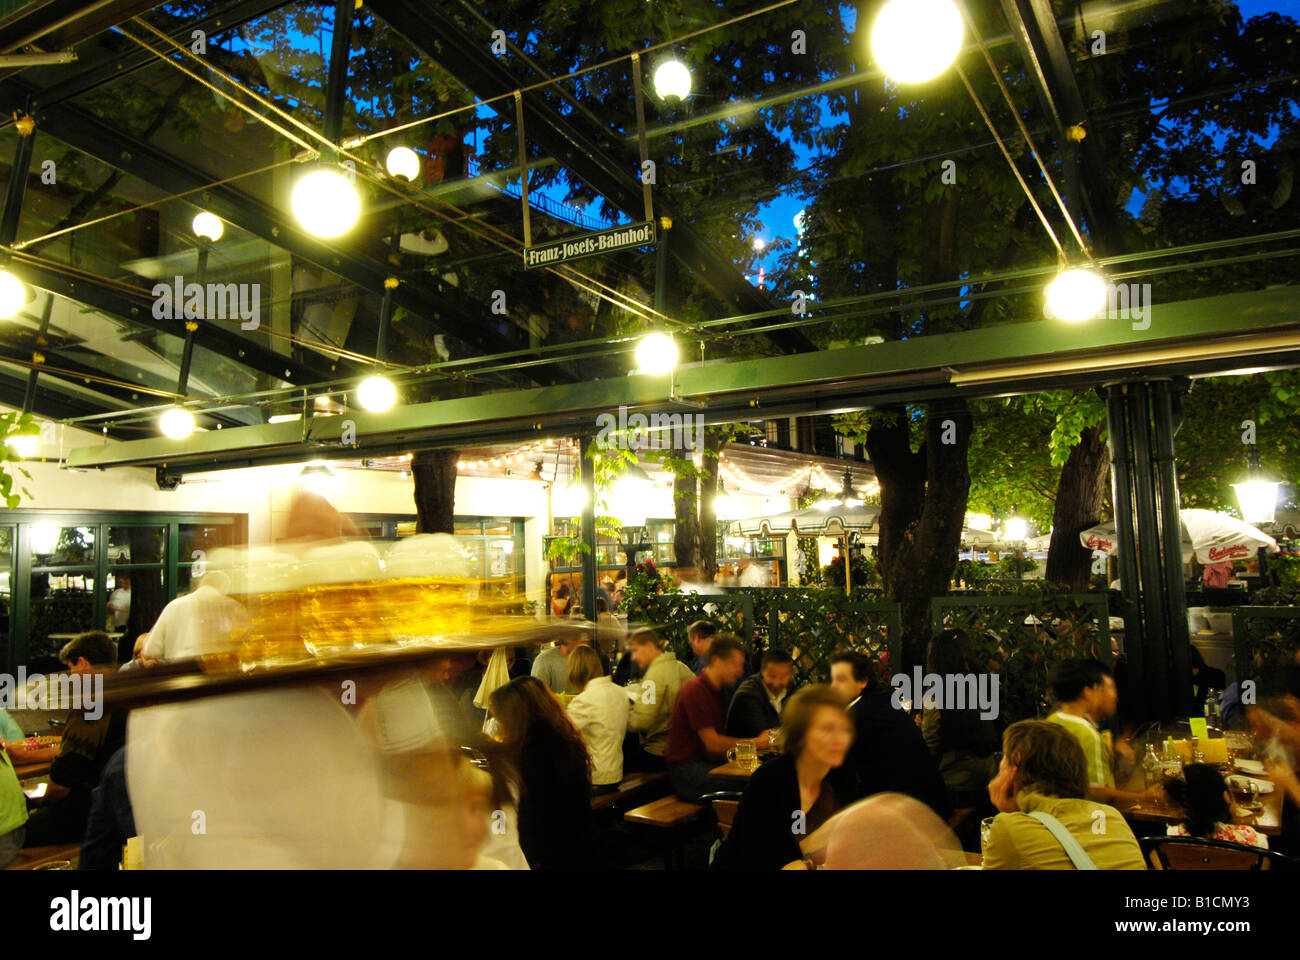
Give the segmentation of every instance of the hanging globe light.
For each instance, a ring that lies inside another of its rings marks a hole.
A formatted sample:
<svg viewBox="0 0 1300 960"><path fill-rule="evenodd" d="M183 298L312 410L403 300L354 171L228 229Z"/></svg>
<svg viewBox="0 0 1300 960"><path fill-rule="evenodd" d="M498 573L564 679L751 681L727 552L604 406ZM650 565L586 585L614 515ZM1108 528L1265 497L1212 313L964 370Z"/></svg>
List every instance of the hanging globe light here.
<svg viewBox="0 0 1300 960"><path fill-rule="evenodd" d="M193 416L187 410L177 407L172 407L163 412L159 419L159 427L164 435L173 439L183 439L189 436L195 428L195 422Z"/></svg>
<svg viewBox="0 0 1300 960"><path fill-rule="evenodd" d="M27 290L23 283L15 276L7 270L0 269L0 319L10 318L17 314L27 300Z"/></svg>
<svg viewBox="0 0 1300 960"><path fill-rule="evenodd" d="M213 242L219 240L224 232L224 225L220 218L207 211L202 211L193 218L192 229L195 235Z"/></svg>
<svg viewBox="0 0 1300 960"><path fill-rule="evenodd" d="M396 388L387 378L380 376L372 376L362 381L359 385L357 391L357 400L364 409L373 412L382 412L392 407L396 400Z"/></svg>
<svg viewBox="0 0 1300 960"><path fill-rule="evenodd" d="M636 349L636 361L639 372L650 374L666 374L674 369L678 360L678 351L675 343L671 337L662 333L652 333L642 339Z"/></svg>
<svg viewBox="0 0 1300 960"><path fill-rule="evenodd" d="M28 459L34 454L40 439L40 430L34 423L23 427L19 427L5 439L5 443L14 453L18 457L22 459Z"/></svg>
<svg viewBox="0 0 1300 960"><path fill-rule="evenodd" d="M689 95L692 85L692 79L689 69L679 61L671 59L661 63L656 69L653 76L654 90L661 100L678 99L683 100Z"/></svg>
<svg viewBox="0 0 1300 960"><path fill-rule="evenodd" d="M1046 289L1047 308L1052 315L1068 322L1081 322L1096 317L1106 305L1107 292L1105 282L1099 274L1091 270L1079 268L1063 270Z"/></svg>
<svg viewBox="0 0 1300 960"><path fill-rule="evenodd" d="M320 166L301 177L292 189L291 204L293 213L303 227L316 236L330 238L343 234L355 224L360 214L360 199L355 187L346 176L336 168Z"/></svg>
<svg viewBox="0 0 1300 960"><path fill-rule="evenodd" d="M392 149L386 157L386 169L391 176L412 182L418 176L420 165L419 157L411 148L404 146L399 146Z"/></svg>
<svg viewBox="0 0 1300 960"><path fill-rule="evenodd" d="M891 0L881 10L872 26L870 46L874 58L889 79L899 83L914 83L930 80L945 70L956 58L963 40L963 25L961 13L952 0Z"/></svg>

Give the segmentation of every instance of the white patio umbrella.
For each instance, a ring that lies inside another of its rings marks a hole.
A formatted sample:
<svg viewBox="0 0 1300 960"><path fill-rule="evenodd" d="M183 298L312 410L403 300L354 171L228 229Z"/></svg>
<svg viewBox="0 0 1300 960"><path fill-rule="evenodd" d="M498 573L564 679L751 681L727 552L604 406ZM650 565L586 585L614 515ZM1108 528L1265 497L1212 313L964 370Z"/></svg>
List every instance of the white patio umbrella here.
<svg viewBox="0 0 1300 960"><path fill-rule="evenodd" d="M1262 546L1269 552L1276 552L1278 548L1276 540L1253 526L1226 514L1200 509L1180 510L1182 554L1183 563L1194 558L1202 564L1208 564L1250 558ZM1097 552L1112 556L1119 552L1115 523L1109 522L1081 531L1080 542Z"/></svg>

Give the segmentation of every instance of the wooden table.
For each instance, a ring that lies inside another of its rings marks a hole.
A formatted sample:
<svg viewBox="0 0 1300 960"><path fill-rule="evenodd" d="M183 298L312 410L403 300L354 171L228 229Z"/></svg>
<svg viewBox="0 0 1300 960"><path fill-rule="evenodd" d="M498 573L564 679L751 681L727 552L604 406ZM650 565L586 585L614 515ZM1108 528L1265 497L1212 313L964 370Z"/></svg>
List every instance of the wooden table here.
<svg viewBox="0 0 1300 960"><path fill-rule="evenodd" d="M748 781L757 767L746 767L731 761L710 770L709 775L716 778L729 779L744 782Z"/></svg>
<svg viewBox="0 0 1300 960"><path fill-rule="evenodd" d="M20 765L14 765L14 771L19 781L23 781L48 775L52 762L48 762Z"/></svg>
<svg viewBox="0 0 1300 960"><path fill-rule="evenodd" d="M1232 804L1233 824L1252 826L1265 835L1276 836L1281 835L1281 820L1285 792L1275 783L1273 792L1259 796L1263 809L1256 814L1241 816L1236 815L1241 808L1234 798ZM1136 821L1169 824L1179 823L1186 819L1185 814L1162 795L1157 798L1149 798L1138 801L1123 802L1116 805L1126 819ZM1123 789L1133 792L1145 790L1143 773L1139 767ZM1256 780L1269 781L1267 776L1253 775Z"/></svg>

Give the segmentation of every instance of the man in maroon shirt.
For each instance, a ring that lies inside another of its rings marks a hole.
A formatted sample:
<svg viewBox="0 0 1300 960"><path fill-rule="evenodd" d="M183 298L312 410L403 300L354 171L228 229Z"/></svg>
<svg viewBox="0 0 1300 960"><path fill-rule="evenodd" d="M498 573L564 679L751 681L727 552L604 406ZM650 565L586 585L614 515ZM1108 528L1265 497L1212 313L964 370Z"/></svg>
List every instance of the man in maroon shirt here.
<svg viewBox="0 0 1300 960"><path fill-rule="evenodd" d="M665 756L671 781L678 798L695 803L702 794L715 790L733 789L734 785L709 778L709 770L723 761L727 751L744 740L724 735L725 722L722 689L738 682L744 672L745 652L738 639L731 634L719 634L712 640L703 671L681 687L673 707ZM770 748L772 731L764 731L750 741L761 752Z"/></svg>

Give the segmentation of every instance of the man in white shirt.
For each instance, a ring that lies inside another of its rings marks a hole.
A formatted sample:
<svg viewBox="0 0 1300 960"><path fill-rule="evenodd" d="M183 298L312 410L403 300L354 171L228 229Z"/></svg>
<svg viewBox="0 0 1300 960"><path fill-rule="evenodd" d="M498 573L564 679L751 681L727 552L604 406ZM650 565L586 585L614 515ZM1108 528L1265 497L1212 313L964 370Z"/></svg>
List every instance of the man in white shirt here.
<svg viewBox="0 0 1300 960"><path fill-rule="evenodd" d="M112 618L112 625L115 632L122 630L128 620L131 601L131 591L129 577L116 577L116 587L111 594L108 603L108 608Z"/></svg>
<svg viewBox="0 0 1300 960"><path fill-rule="evenodd" d="M230 650L237 646L239 637L248 629L248 615L243 606L225 595L229 579L220 571L209 571L192 593L175 598L165 607L152 629L142 652L144 657L155 660L177 660Z"/></svg>

